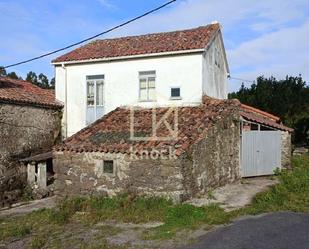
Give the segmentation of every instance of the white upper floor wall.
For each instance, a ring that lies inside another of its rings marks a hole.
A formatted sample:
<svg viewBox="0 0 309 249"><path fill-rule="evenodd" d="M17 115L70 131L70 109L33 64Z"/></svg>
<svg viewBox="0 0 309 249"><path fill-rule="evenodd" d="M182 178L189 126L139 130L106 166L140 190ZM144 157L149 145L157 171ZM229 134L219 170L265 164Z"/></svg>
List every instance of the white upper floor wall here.
<svg viewBox="0 0 309 249"><path fill-rule="evenodd" d="M102 102L104 115L120 106L131 105L147 107L158 106L183 105L196 105L201 103L203 94L216 98L224 99L227 98L227 84L228 68L220 30L205 49L197 50L193 50L180 53L169 53L153 54L149 56L140 56L107 60L99 60L83 62L73 62L55 63L56 94L56 98L64 103L64 113L62 122L63 128L63 136L67 137L72 135L89 124L87 121L89 114L89 97L87 91L87 77L92 76L97 76L104 77L103 82ZM154 86L155 92L155 98L150 98L150 101L145 101L141 88L142 84L140 74L140 72L148 72L151 71L155 73L150 85ZM180 89L180 96L172 99L171 94L171 88L176 88L176 94Z"/></svg>
<svg viewBox="0 0 309 249"><path fill-rule="evenodd" d="M221 32L219 32L214 38L207 48L203 54L202 75L203 83L203 95L207 95L211 97L222 99L227 99L228 91L227 79L229 75L229 70L225 52L225 50Z"/></svg>

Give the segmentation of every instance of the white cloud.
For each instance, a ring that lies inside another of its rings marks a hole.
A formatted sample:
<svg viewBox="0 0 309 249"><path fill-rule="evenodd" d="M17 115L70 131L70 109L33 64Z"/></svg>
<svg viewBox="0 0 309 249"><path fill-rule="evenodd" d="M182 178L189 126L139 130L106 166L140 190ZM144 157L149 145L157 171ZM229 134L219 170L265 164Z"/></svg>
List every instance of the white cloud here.
<svg viewBox="0 0 309 249"><path fill-rule="evenodd" d="M236 0L224 0L220 1L216 0L182 0L175 3L169 8L147 17L124 28L114 34L118 35L171 30L205 25L217 19L223 26L226 31L235 30L240 30L245 26L247 29L263 31L268 31L269 29L280 28L289 22L299 20L305 16L304 12L309 5L307 0L274 0L270 1Z"/></svg>
<svg viewBox="0 0 309 249"><path fill-rule="evenodd" d="M242 43L236 48L228 51L230 65L235 74L244 78L254 79L260 75L270 76L272 75L281 78L285 77L287 74L295 76L301 74L305 79L309 80L309 44L307 40L309 36L309 20L299 27L286 28L270 33L261 36L255 39Z"/></svg>

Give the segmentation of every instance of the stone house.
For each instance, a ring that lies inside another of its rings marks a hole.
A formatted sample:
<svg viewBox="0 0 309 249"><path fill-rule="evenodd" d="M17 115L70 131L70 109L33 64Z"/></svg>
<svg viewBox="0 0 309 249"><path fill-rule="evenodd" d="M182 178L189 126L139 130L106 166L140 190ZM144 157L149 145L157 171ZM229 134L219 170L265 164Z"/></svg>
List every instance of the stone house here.
<svg viewBox="0 0 309 249"><path fill-rule="evenodd" d="M254 108L242 104L235 100L227 100L227 80L229 72L220 23L213 23L206 26L185 30L99 40L92 42L59 57L51 62L55 67L56 89L56 99L64 103L64 114L62 120L62 135L65 140L60 146L56 146L54 152L55 190L59 195L102 194L113 195L123 191L169 196L176 200L182 200L205 194L211 189L237 180L243 177L270 175L277 168L288 167L290 163L291 137L292 130L282 124L278 117Z"/></svg>
<svg viewBox="0 0 309 249"><path fill-rule="evenodd" d="M21 159L51 150L56 141L60 139L62 106L55 98L54 92L50 90L42 89L26 81L0 77L0 206L8 202L13 202L20 195L21 189L25 186L26 182L27 170L24 164L20 162Z"/></svg>
<svg viewBox="0 0 309 249"><path fill-rule="evenodd" d="M274 154L281 153L289 157L290 140L288 138L291 130L281 124L277 117L254 108L242 105L236 100L220 100L204 96L201 104L197 106L182 106L150 108L136 107L120 107L109 113L89 126L76 133L54 149L55 188L58 195L114 195L118 193L130 191L139 194L159 195L169 197L176 201L181 201L205 194L212 189L238 180L243 176L242 153L242 137L245 132L279 132L281 145L281 134L289 134L282 138L285 142L285 149L271 152ZM281 160L278 165L270 165L281 167ZM283 161L288 159L283 157Z"/></svg>

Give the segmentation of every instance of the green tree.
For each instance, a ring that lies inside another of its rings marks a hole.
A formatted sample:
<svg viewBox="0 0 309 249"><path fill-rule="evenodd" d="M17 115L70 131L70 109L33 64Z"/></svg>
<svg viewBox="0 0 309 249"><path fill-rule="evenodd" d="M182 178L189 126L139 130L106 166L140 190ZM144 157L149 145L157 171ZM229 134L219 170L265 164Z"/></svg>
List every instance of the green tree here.
<svg viewBox="0 0 309 249"><path fill-rule="evenodd" d="M294 143L305 143L309 144L308 138L309 126L309 88L301 76L294 77L288 76L282 80L278 80L273 77L267 78L261 76L257 78L257 83L253 84L249 87L245 87L243 83L238 92L229 93L229 98L238 98L241 102L274 114L280 117L285 124L295 129L294 138Z"/></svg>
<svg viewBox="0 0 309 249"><path fill-rule="evenodd" d="M2 76L6 76L7 75L6 71L4 67L0 66L0 78Z"/></svg>
<svg viewBox="0 0 309 249"><path fill-rule="evenodd" d="M10 72L9 74L8 72L6 76L12 79L21 79L21 77L20 77L14 72Z"/></svg>
<svg viewBox="0 0 309 249"><path fill-rule="evenodd" d="M50 84L48 77L42 73L41 72L38 76L35 72L31 71L27 73L26 80L27 81L42 88L50 89L48 88L54 89L55 85L55 80L53 77L50 82ZM14 79L21 79L23 78L19 76L14 72L7 72L4 67L1 67L0 65L0 76L7 77Z"/></svg>
<svg viewBox="0 0 309 249"><path fill-rule="evenodd" d="M40 73L38 77L38 85L43 88L50 88L49 84L49 80L48 80L47 76L42 73Z"/></svg>
<svg viewBox="0 0 309 249"><path fill-rule="evenodd" d="M55 87L55 77L53 77L50 82L50 88L54 89Z"/></svg>
<svg viewBox="0 0 309 249"><path fill-rule="evenodd" d="M14 79L22 79L22 78L18 76L15 72L7 72L5 68L0 66L0 78L1 76L4 77L8 77Z"/></svg>
<svg viewBox="0 0 309 249"><path fill-rule="evenodd" d="M42 73L41 72L38 76L35 72L31 71L27 73L26 80L27 81L33 83L35 85L39 86L39 87L48 89L50 88L54 88L54 82L53 78L50 85L49 80L47 76Z"/></svg>
<svg viewBox="0 0 309 249"><path fill-rule="evenodd" d="M29 72L28 73L26 77L26 81L30 82L36 85L37 85L39 84L38 79L38 78L35 72L31 71Z"/></svg>

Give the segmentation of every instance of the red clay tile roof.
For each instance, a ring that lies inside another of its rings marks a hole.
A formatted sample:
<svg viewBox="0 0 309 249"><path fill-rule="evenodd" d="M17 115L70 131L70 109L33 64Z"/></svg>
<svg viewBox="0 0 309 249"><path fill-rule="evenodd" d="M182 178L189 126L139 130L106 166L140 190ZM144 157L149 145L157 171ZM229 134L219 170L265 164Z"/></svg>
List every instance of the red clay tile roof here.
<svg viewBox="0 0 309 249"><path fill-rule="evenodd" d="M67 139L60 145L54 148L57 151L90 152L130 153L130 148L134 148L134 151L148 150L156 149L160 150L164 149L175 148L177 155L182 154L190 146L198 141L205 136L205 132L216 122L226 115L233 115L234 112L239 118L239 102L235 100L218 100L207 98L202 105L196 106L178 107L178 135L176 139L171 141L156 141L152 140L144 141L132 141L130 138L130 108L118 108L108 114L91 125L83 129L74 135ZM137 136L150 136L152 129L152 109L144 109L142 108L134 111L135 124L134 131ZM170 134L164 125L160 125L156 136L162 136ZM168 109L167 107L156 108L157 120L161 118ZM167 121L172 124L173 115L171 115Z"/></svg>
<svg viewBox="0 0 309 249"><path fill-rule="evenodd" d="M6 77L0 77L0 102L20 103L25 104L29 104L57 108L63 107L61 103L55 100L55 95L53 91L47 89L43 89L30 83L26 81L22 80L11 79Z"/></svg>
<svg viewBox="0 0 309 249"><path fill-rule="evenodd" d="M219 100L204 96L202 105L194 106L178 107L178 134L177 139L170 141L158 141L150 139L146 141L132 141L130 138L130 108L118 108L108 114L64 141L63 143L53 148L57 151L88 152L130 153L132 147L134 152L156 149L160 150L164 149L168 150L170 147L175 148L177 156L181 154L185 151L193 144L197 142L204 137L209 128L213 126L219 120L228 115L232 115L235 117L242 117L246 119L282 130L291 131L293 130L277 122L272 117L276 117L272 115L252 107L241 105L238 100ZM141 136L146 137L152 135L152 109L140 108L134 110L134 132L136 136ZM157 122L168 111L167 107L156 108L157 118ZM157 136L162 137L169 134L168 129L162 124L157 131ZM173 124L173 114L168 117L168 123Z"/></svg>
<svg viewBox="0 0 309 249"><path fill-rule="evenodd" d="M280 117L274 115L261 110L244 104L241 104L241 106L245 111L252 112L265 117L271 119L276 122L280 122Z"/></svg>
<svg viewBox="0 0 309 249"><path fill-rule="evenodd" d="M241 104L241 110L240 114L244 119L261 124L285 131L293 132L293 129L283 125L281 122L279 117L275 116L272 114L265 112L261 110L247 105Z"/></svg>
<svg viewBox="0 0 309 249"><path fill-rule="evenodd" d="M116 57L138 55L168 52L185 50L204 49L208 44L216 33L220 28L220 24L211 24L209 25L187 30L178 31L143 35L126 37L111 39L97 40L76 49L53 60L52 63L71 61L76 61L94 59L99 59Z"/></svg>

